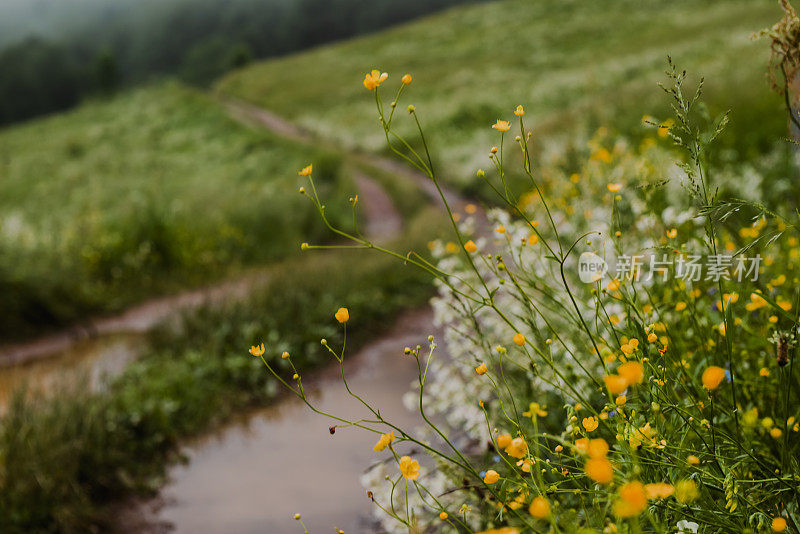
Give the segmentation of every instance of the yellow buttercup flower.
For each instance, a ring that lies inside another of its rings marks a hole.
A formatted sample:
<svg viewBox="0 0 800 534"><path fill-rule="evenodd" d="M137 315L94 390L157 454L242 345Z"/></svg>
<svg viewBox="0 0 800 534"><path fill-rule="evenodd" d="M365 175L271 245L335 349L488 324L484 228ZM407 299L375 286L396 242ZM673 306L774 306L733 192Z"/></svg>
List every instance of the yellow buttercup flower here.
<svg viewBox="0 0 800 534"><path fill-rule="evenodd" d="M409 85L412 81L412 76L409 74L405 74L401 79L401 80L404 85Z"/></svg>
<svg viewBox="0 0 800 534"><path fill-rule="evenodd" d="M647 495L647 498L652 500L659 499L666 499L674 493L674 487L670 484L662 482L645 485L645 491Z"/></svg>
<svg viewBox="0 0 800 534"><path fill-rule="evenodd" d="M593 439L589 441L587 446L586 451L591 458L605 458L609 450L609 446L607 442L601 438Z"/></svg>
<svg viewBox="0 0 800 534"><path fill-rule="evenodd" d="M525 336L520 333L516 333L513 339L514 343L518 345L519 346L521 346L525 344Z"/></svg>
<svg viewBox="0 0 800 534"><path fill-rule="evenodd" d="M687 462L692 465L696 465L700 464L700 460L697 456L693 455L689 455L687 458Z"/></svg>
<svg viewBox="0 0 800 534"><path fill-rule="evenodd" d="M382 451L394 441L395 437L392 431L388 433L381 434L381 435L378 441L373 448L374 451Z"/></svg>
<svg viewBox="0 0 800 534"><path fill-rule="evenodd" d="M619 492L619 497L614 504L614 512L617 517L623 518L634 517L640 514L647 507L647 498L644 486L641 482L636 481L627 483L620 487Z"/></svg>
<svg viewBox="0 0 800 534"><path fill-rule="evenodd" d="M599 422L596 417L587 417L582 420L582 425L588 432L592 432L598 428Z"/></svg>
<svg viewBox="0 0 800 534"><path fill-rule="evenodd" d="M530 505L529 510L530 515L538 519L543 519L547 518L550 514L550 504L548 500L541 496L537 496L539 497L534 498Z"/></svg>
<svg viewBox="0 0 800 534"><path fill-rule="evenodd" d="M262 344L250 347L249 352L252 355L256 357L261 357L265 352L265 347L263 343Z"/></svg>
<svg viewBox="0 0 800 534"><path fill-rule="evenodd" d="M648 342L653 343L657 341L658 339L658 335L653 332L651 332L648 336L647 338Z"/></svg>
<svg viewBox="0 0 800 534"><path fill-rule="evenodd" d="M510 456L520 459L526 455L528 448L526 443L522 437L518 437L513 439L512 439L511 443L505 448L505 452Z"/></svg>
<svg viewBox="0 0 800 534"><path fill-rule="evenodd" d="M725 370L717 366L710 366L703 371L702 378L702 382L705 388L712 390L717 389L725 377Z"/></svg>
<svg viewBox="0 0 800 534"><path fill-rule="evenodd" d="M525 113L524 109L522 105L518 105L515 110L514 113L516 116L523 116Z"/></svg>
<svg viewBox="0 0 800 534"><path fill-rule="evenodd" d="M349 319L349 312L347 308L343 307L340 307L334 315L336 319L339 323L346 323Z"/></svg>
<svg viewBox="0 0 800 534"><path fill-rule="evenodd" d="M471 239L464 244L464 248L467 252L471 253L475 253L477 250L477 246Z"/></svg>
<svg viewBox="0 0 800 534"><path fill-rule="evenodd" d="M585 465L585 471L588 477L600 484L610 484L613 480L613 467L611 463L608 459L603 457L604 458L590 458Z"/></svg>
<svg viewBox="0 0 800 534"><path fill-rule="evenodd" d="M498 482L500 478L499 474L494 470L488 470L485 475L483 480L486 484L490 485Z"/></svg>
<svg viewBox="0 0 800 534"><path fill-rule="evenodd" d="M604 376L604 381L607 388L612 395L618 395L622 393L626 390L628 384L625 378L621 376L616 374Z"/></svg>
<svg viewBox="0 0 800 534"><path fill-rule="evenodd" d="M492 125L492 128L497 130L501 132L506 132L510 129L511 125L511 123L507 121L503 121L498 119L494 125Z"/></svg>
<svg viewBox="0 0 800 534"><path fill-rule="evenodd" d="M620 191L622 187L622 184L616 183L609 183L607 186L609 192L616 193Z"/></svg>
<svg viewBox="0 0 800 534"><path fill-rule="evenodd" d="M503 449L507 448L511 444L512 440L512 436L508 434L502 434L497 436L496 441L498 448Z"/></svg>
<svg viewBox="0 0 800 534"><path fill-rule="evenodd" d="M774 532L782 532L786 531L787 527L787 523L785 519L781 517L776 517L772 520L771 527Z"/></svg>
<svg viewBox="0 0 800 534"><path fill-rule="evenodd" d="M309 164L298 172L299 175L305 176L309 176L312 172L313 168L313 164Z"/></svg>
<svg viewBox="0 0 800 534"><path fill-rule="evenodd" d="M409 480L416 480L419 475L419 465L418 461L412 459L408 456L403 456L400 460L399 464L399 468L403 477Z"/></svg>
<svg viewBox="0 0 800 534"><path fill-rule="evenodd" d="M674 125L674 119L668 119L658 126L658 135L663 138L667 136L670 128Z"/></svg>
<svg viewBox="0 0 800 534"><path fill-rule="evenodd" d="M617 373L625 379L628 385L639 384L643 382L644 378L644 368L642 364L637 361L631 360L620 365L617 369Z"/></svg>
<svg viewBox="0 0 800 534"><path fill-rule="evenodd" d="M667 235L668 238L673 239L677 237L677 229L673 228L669 230L668 230L666 235Z"/></svg>
<svg viewBox="0 0 800 534"><path fill-rule="evenodd" d="M382 73L378 70L372 70L370 73L366 74L363 83L366 89L371 90L376 89L388 76L387 72Z"/></svg>
<svg viewBox="0 0 800 534"><path fill-rule="evenodd" d="M475 368L475 372L479 375L483 375L487 373L488 369L487 365L485 363L481 363L480 365Z"/></svg>
<svg viewBox="0 0 800 534"><path fill-rule="evenodd" d="M439 518L442 520L447 520L447 519L449 516L447 512L442 512L439 514Z"/></svg>

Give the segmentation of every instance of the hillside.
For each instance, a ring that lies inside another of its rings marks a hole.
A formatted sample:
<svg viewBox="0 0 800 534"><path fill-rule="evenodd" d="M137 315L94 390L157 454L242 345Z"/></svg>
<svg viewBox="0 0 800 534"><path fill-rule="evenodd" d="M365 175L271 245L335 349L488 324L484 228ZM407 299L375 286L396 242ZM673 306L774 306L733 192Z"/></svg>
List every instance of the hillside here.
<svg viewBox="0 0 800 534"><path fill-rule="evenodd" d="M113 99L91 103L75 111L0 131L0 286L4 298L0 313L0 338L9 333L20 335L35 324L38 329L67 322L91 312L115 310L149 295L200 283L246 265L281 258L294 251L300 241L320 237L322 229L308 202L297 194L296 170L314 158L324 188L343 183L337 158L309 154L307 149L266 133L249 129L231 120L219 104L200 93L176 84L165 84L137 90ZM334 206L331 215L335 218L344 214ZM350 195L350 187L335 194Z"/></svg>
<svg viewBox="0 0 800 534"><path fill-rule="evenodd" d="M525 106L528 123L535 125L540 138L573 134L576 128L610 126L634 138L642 134L641 117L646 114L666 117L666 99L656 84L664 79L667 52L693 75L706 77L706 99L716 111L732 108L732 124L723 142L743 157L745 152L763 150L786 131L780 98L771 92L764 72L768 54L767 42L753 42L752 33L771 24L781 13L775 3L740 0L702 2L636 2L628 0L601 2L559 2L508 0L475 6L458 8L375 35L249 66L222 79L216 89L269 108L321 135L342 140L347 145L375 150L383 146L372 103L361 83L365 72L374 67L390 72L386 95L392 94L405 71L414 74L412 90L404 103L414 103L450 179L470 181L476 168L487 165L486 150L495 141L490 126L497 118L514 118L511 112L518 103Z"/></svg>

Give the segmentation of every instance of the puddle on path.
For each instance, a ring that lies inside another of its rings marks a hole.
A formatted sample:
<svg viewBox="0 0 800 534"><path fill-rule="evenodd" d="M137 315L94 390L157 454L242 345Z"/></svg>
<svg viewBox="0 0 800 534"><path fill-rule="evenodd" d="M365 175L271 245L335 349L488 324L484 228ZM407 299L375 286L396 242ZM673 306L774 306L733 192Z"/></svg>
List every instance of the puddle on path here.
<svg viewBox="0 0 800 534"><path fill-rule="evenodd" d="M385 459L387 454L371 450L378 436L359 429L338 429L334 435L329 434L330 419L312 412L295 397L288 397L271 408L255 412L227 426L220 432L184 447L190 463L173 468L170 483L165 487L159 500L164 503L157 513L156 521L171 523L177 533L217 532L294 534L303 532L293 515L300 511L310 532L332 532L335 526L348 533L373 532L368 520L372 507L359 481L362 472L372 463ZM417 376L416 361L402 353L405 346L425 345L428 334L440 335L432 328L432 312L427 308L402 315L389 333L346 360L345 370L351 389L380 410L383 417L409 430L422 423L420 417L406 410L401 399ZM339 378L337 366L331 366L310 379L308 389L314 390L314 402L320 409L354 418L367 416L366 408L348 395Z"/></svg>

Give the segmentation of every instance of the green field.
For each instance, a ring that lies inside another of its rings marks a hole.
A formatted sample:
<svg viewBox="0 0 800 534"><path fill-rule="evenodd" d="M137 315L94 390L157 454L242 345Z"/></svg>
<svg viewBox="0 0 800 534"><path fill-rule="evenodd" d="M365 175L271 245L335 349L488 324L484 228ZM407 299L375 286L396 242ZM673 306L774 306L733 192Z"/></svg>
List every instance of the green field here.
<svg viewBox="0 0 800 534"><path fill-rule="evenodd" d="M115 310L151 295L201 283L251 265L283 258L296 252L300 241L322 239L325 233L308 201L296 193L300 183L296 170L313 160L317 177L326 192L345 198L353 192L338 157L326 155L261 131L250 130L229 118L217 102L198 92L170 83L137 90L109 101L93 102L72 112L0 131L0 291L4 295L0 313L0 338L12 332L17 335L70 321L87 314ZM350 214L344 202L330 208L334 220Z"/></svg>
<svg viewBox="0 0 800 534"><path fill-rule="evenodd" d="M539 133L537 147L556 137L574 134L577 129L606 125L634 138L644 133L640 120L646 113L663 119L668 115L667 100L655 84L663 80L667 54L695 77L706 77L706 100L717 111L732 108L732 123L722 144L736 150L735 157L766 149L775 138L785 133L786 118L781 113L781 99L771 91L766 76L769 43L750 39L753 33L777 20L781 13L775 2L744 0L699 2L685 1L666 2L621 0L601 2L559 2L509 0L455 9L386 32L254 65L223 78L216 87L219 91L246 99L277 112L324 137L338 139L348 146L379 150L383 147L382 133L376 121L373 100L361 84L365 72L375 67L391 73L383 93L387 103L392 97L402 75L409 71L415 79L403 104L414 103L447 179L463 184L471 182L476 168L488 166L488 148L497 141L496 132L489 127L497 118L512 119L515 105L524 104L527 122Z"/></svg>

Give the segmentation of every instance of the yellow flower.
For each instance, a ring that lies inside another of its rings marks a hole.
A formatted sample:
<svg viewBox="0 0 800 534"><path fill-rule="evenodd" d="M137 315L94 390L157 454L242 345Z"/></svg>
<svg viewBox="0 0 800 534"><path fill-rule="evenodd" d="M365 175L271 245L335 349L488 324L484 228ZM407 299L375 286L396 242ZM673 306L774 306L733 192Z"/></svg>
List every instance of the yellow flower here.
<svg viewBox="0 0 800 534"><path fill-rule="evenodd" d="M409 74L405 74L401 79L401 80L404 85L409 85L412 81L412 76Z"/></svg>
<svg viewBox="0 0 800 534"><path fill-rule="evenodd" d="M644 378L644 369L642 364L637 361L630 360L620 365L617 369L617 373L623 377L627 381L628 385L639 384L643 382Z"/></svg>
<svg viewBox="0 0 800 534"><path fill-rule="evenodd" d="M687 462L692 465L697 465L700 463L700 459L697 456L693 455L689 455L687 458Z"/></svg>
<svg viewBox="0 0 800 534"><path fill-rule="evenodd" d="M687 306L685 302L681 301L682 302L678 302L675 307L675 310L679 312L685 310Z"/></svg>
<svg viewBox="0 0 800 534"><path fill-rule="evenodd" d="M681 480L675 486L675 498L682 503L687 503L693 501L698 497L699 493L697 486L692 480Z"/></svg>
<svg viewBox="0 0 800 534"><path fill-rule="evenodd" d="M373 448L374 451L382 451L390 444L394 441L395 437L392 431L388 433L381 434L381 435L378 441Z"/></svg>
<svg viewBox="0 0 800 534"><path fill-rule="evenodd" d="M625 405L627 401L627 397L623 395L618 397L615 400L615 404L618 406L623 406Z"/></svg>
<svg viewBox="0 0 800 534"><path fill-rule="evenodd" d="M498 448L503 449L507 448L511 444L512 440L511 435L507 434L502 434L497 436L496 441Z"/></svg>
<svg viewBox="0 0 800 534"><path fill-rule="evenodd" d="M607 285L607 289L610 291L617 291L620 287L620 279L616 278L610 281L609 281Z"/></svg>
<svg viewBox="0 0 800 534"><path fill-rule="evenodd" d="M618 395L624 392L627 387L627 382L625 378L621 376L616 374L604 376L604 381L609 392L613 395Z"/></svg>
<svg viewBox="0 0 800 534"><path fill-rule="evenodd" d="M505 232L505 227L502 224L495 228L495 230L496 232L501 234Z"/></svg>
<svg viewBox="0 0 800 534"><path fill-rule="evenodd" d="M666 119L658 128L658 135L663 138L667 136L670 128L674 125L674 121L671 119Z"/></svg>
<svg viewBox="0 0 800 534"><path fill-rule="evenodd" d="M606 458L590 458L585 465L585 471L588 477L596 482L602 484L610 484L613 480L613 467L610 461Z"/></svg>
<svg viewBox="0 0 800 534"><path fill-rule="evenodd" d="M586 449L588 454L592 458L605 458L609 450L609 446L607 442L601 438L590 440Z"/></svg>
<svg viewBox="0 0 800 534"><path fill-rule="evenodd" d="M483 531L476 534L520 534L519 529L512 527L503 527L499 528Z"/></svg>
<svg viewBox="0 0 800 534"><path fill-rule="evenodd" d="M538 519L544 519L548 517L550 513L550 505L547 499L541 496L536 496L533 500L530 505L529 510L530 515Z"/></svg>
<svg viewBox="0 0 800 534"><path fill-rule="evenodd" d="M785 519L781 517L776 517L772 520L771 527L774 532L784 532L787 528L787 523Z"/></svg>
<svg viewBox="0 0 800 534"><path fill-rule="evenodd" d="M439 518L442 520L447 520L448 516L449 517L448 513L443 511L439 514Z"/></svg>
<svg viewBox="0 0 800 534"><path fill-rule="evenodd" d="M657 341L658 337L654 332L652 332L647 336L648 342L653 343Z"/></svg>
<svg viewBox="0 0 800 534"><path fill-rule="evenodd" d="M582 425L588 432L592 432L598 428L599 422L596 417L587 417L582 420Z"/></svg>
<svg viewBox="0 0 800 534"><path fill-rule="evenodd" d="M349 312L347 308L343 307L340 307L335 314L335 317L339 323L346 323L349 319Z"/></svg>
<svg viewBox="0 0 800 534"><path fill-rule="evenodd" d="M588 449L590 441L588 438L579 438L574 442L574 447L576 451L582 454L588 454Z"/></svg>
<svg viewBox="0 0 800 534"><path fill-rule="evenodd" d="M766 368L761 368L759 372L760 376L765 377L771 376L770 375L770 370Z"/></svg>
<svg viewBox="0 0 800 534"><path fill-rule="evenodd" d="M530 245L534 245L538 243L539 239L538 235L536 234L530 234L532 235L528 238L528 242Z"/></svg>
<svg viewBox="0 0 800 534"><path fill-rule="evenodd" d="M705 388L712 390L717 389L725 377L725 371L721 367L715 366L710 366L703 371L702 378L702 382Z"/></svg>
<svg viewBox="0 0 800 534"><path fill-rule="evenodd" d="M636 481L627 483L620 487L619 492L619 497L614 505L614 512L616 516L621 518L634 517L640 514L647 507L647 498L645 489L641 482Z"/></svg>
<svg viewBox="0 0 800 534"><path fill-rule="evenodd" d="M677 229L673 228L669 230L668 230L666 235L667 235L668 238L673 239L677 237Z"/></svg>
<svg viewBox="0 0 800 534"><path fill-rule="evenodd" d="M511 123L507 121L503 121L498 119L494 125L491 127L501 132L506 132L510 129L511 125Z"/></svg>
<svg viewBox="0 0 800 534"><path fill-rule="evenodd" d="M477 250L477 246L471 239L464 244L464 248L467 252L472 253L476 252Z"/></svg>
<svg viewBox="0 0 800 534"><path fill-rule="evenodd" d="M313 168L313 166L314 165L310 164L299 171L298 170L298 175L307 176L311 175Z"/></svg>
<svg viewBox="0 0 800 534"><path fill-rule="evenodd" d="M622 187L622 184L616 183L609 183L607 186L609 192L616 193L620 191Z"/></svg>
<svg viewBox="0 0 800 534"><path fill-rule="evenodd" d="M775 427L770 430L770 434L773 438L778 439L782 436L783 432L780 428Z"/></svg>
<svg viewBox="0 0 800 534"><path fill-rule="evenodd" d="M524 109L522 105L518 105L515 110L514 113L516 116L523 116L525 113Z"/></svg>
<svg viewBox="0 0 800 534"><path fill-rule="evenodd" d="M403 456L400 460L399 464L399 468L401 472L403 477L409 480L416 480L419 475L419 465L418 461L412 459L408 456Z"/></svg>
<svg viewBox="0 0 800 534"><path fill-rule="evenodd" d="M647 499L666 499L674 493L674 487L670 484L662 482L645 485L645 490L647 494Z"/></svg>
<svg viewBox="0 0 800 534"><path fill-rule="evenodd" d="M370 73L366 74L363 83L366 89L371 90L375 89L388 77L388 73L382 73L377 70L372 70Z"/></svg>
<svg viewBox="0 0 800 534"><path fill-rule="evenodd" d="M487 366L485 363L481 363L480 365L475 368L475 372L479 375L485 375L488 370Z"/></svg>
<svg viewBox="0 0 800 534"><path fill-rule="evenodd" d="M516 333L513 339L514 343L518 345L519 346L521 346L525 344L525 336L520 333Z"/></svg>
<svg viewBox="0 0 800 534"><path fill-rule="evenodd" d="M488 470L485 475L483 480L486 484L490 485L494 484L498 482L500 478L499 474L494 470Z"/></svg>
<svg viewBox="0 0 800 534"><path fill-rule="evenodd" d="M520 459L526 455L528 448L526 443L522 437L518 437L513 439L512 439L511 443L505 448L505 452L510 456Z"/></svg>
<svg viewBox="0 0 800 534"><path fill-rule="evenodd" d="M263 343L262 344L250 347L249 352L252 355L256 357L261 357L265 352L265 347Z"/></svg>

